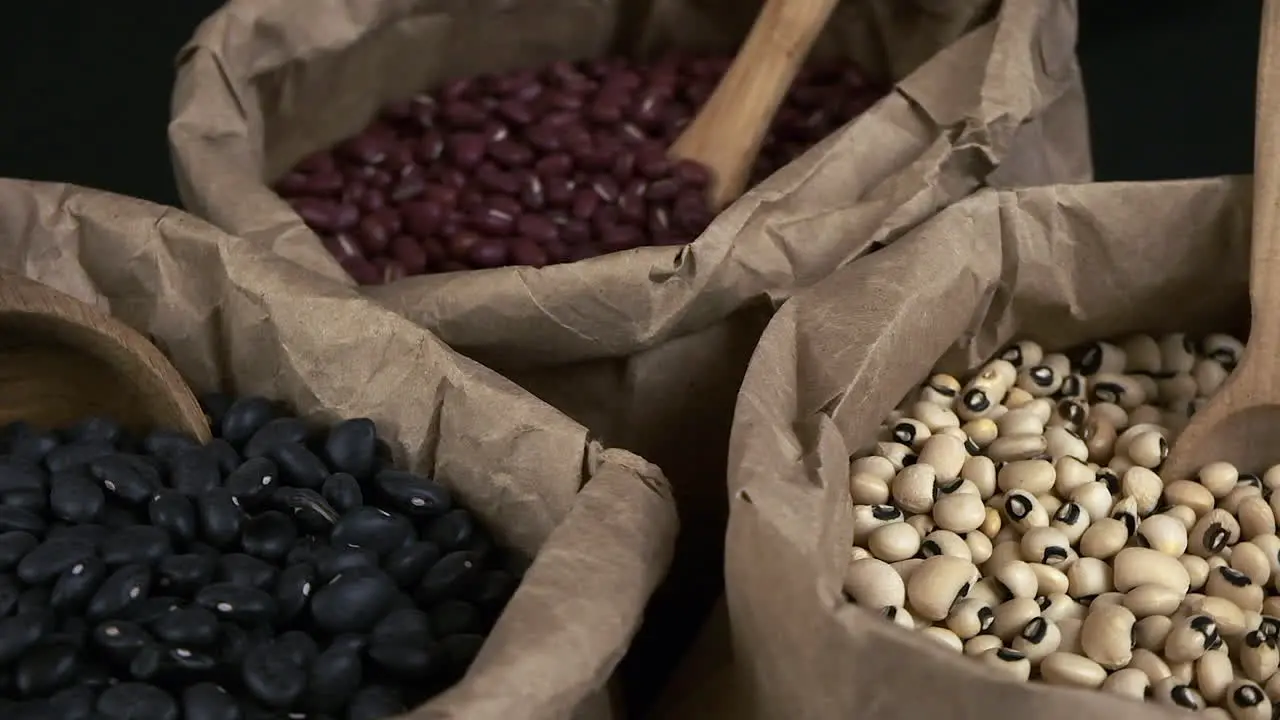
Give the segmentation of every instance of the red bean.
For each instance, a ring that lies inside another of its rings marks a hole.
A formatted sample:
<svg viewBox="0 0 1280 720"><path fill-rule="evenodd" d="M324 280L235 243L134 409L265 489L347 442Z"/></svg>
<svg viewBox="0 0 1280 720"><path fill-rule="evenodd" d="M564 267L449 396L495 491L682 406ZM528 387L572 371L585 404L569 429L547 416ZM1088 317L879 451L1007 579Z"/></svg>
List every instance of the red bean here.
<svg viewBox="0 0 1280 720"><path fill-rule="evenodd" d="M469 248L467 259L477 267L482 268L490 268L499 267L506 264L508 259L508 245L501 239L485 237L480 239Z"/></svg>
<svg viewBox="0 0 1280 720"><path fill-rule="evenodd" d="M440 204L427 199L402 206L401 211L405 228L411 233L421 237L425 237L439 230L445 215L445 208Z"/></svg>
<svg viewBox="0 0 1280 720"><path fill-rule="evenodd" d="M355 231L355 235L363 249L371 255L377 255L384 251L387 247L392 235L391 230L375 215L369 215L362 219Z"/></svg>
<svg viewBox="0 0 1280 720"><path fill-rule="evenodd" d="M555 224L543 216L531 214L519 216L515 226L519 233L540 242L546 242L558 238L559 234Z"/></svg>
<svg viewBox="0 0 1280 720"><path fill-rule="evenodd" d="M548 257L546 251L530 238L518 237L510 243L510 259L513 264L537 267L542 267L548 263Z"/></svg>
<svg viewBox="0 0 1280 720"><path fill-rule="evenodd" d="M510 168L517 168L528 164L534 160L534 152L528 147L513 140L502 140L491 143L488 147L489 156L496 160L497 162Z"/></svg>
<svg viewBox="0 0 1280 720"><path fill-rule="evenodd" d="M390 255L401 264L407 274L419 274L425 271L427 264L427 256L416 238L406 235L399 235L392 240L389 249Z"/></svg>
<svg viewBox="0 0 1280 720"><path fill-rule="evenodd" d="M478 133L459 133L451 136L446 142L446 149L454 163L461 168L472 168L480 162L486 151L486 138Z"/></svg>

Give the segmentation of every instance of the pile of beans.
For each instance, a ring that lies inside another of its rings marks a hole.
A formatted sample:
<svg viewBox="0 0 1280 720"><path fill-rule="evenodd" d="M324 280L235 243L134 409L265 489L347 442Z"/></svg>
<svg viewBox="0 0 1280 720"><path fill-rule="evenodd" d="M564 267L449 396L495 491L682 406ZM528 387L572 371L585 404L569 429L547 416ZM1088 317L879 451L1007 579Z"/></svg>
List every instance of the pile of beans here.
<svg viewBox="0 0 1280 720"><path fill-rule="evenodd" d="M1280 537L1276 536L1280 502L1280 465L1258 476L1217 461L1191 478L1160 477L1160 468L1177 433L1235 367L1244 348L1238 339L1215 333L1195 343L1182 334L1093 343L1065 353L1048 352L1032 341L1013 344L965 381L938 373L911 394L883 424L879 441L852 460L850 477L855 542L843 589L850 600L973 658L996 677L1095 689L1239 720L1268 720L1280 705Z"/></svg>
<svg viewBox="0 0 1280 720"><path fill-rule="evenodd" d="M705 199L706 168L691 162L667 160L666 149L713 91L730 59L672 57L644 66L623 58L555 63L545 68L456 80L435 91L387 107L367 129L332 148L306 158L274 185L354 279L363 284L385 283L410 275L515 265L540 267L648 245L680 245L695 239L713 219ZM801 72L775 119L753 174L756 183L870 106L881 95L846 64L809 67Z"/></svg>
<svg viewBox="0 0 1280 720"><path fill-rule="evenodd" d="M447 687L463 674L522 576L522 561L496 547L469 512L456 504L445 487L427 477L390 467L388 450L369 418L348 419L318 432L265 398L214 396L202 400L217 439L203 446L184 434L163 430L135 439L110 420L92 417L66 430L46 431L18 422L0 432L0 717L36 720L244 720L274 718L371 720L397 715Z"/></svg>

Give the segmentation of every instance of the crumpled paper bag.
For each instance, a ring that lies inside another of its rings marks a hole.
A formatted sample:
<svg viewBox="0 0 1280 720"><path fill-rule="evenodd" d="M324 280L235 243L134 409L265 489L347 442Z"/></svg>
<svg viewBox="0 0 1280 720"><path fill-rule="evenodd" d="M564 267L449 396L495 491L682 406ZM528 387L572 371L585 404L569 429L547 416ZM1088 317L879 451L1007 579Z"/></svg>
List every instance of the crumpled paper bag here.
<svg viewBox="0 0 1280 720"><path fill-rule="evenodd" d="M816 52L850 56L881 78L902 81L873 108L731 206L688 248L643 248L567 265L417 277L366 290L367 295L437 334L453 348L496 369L581 422L606 442L632 450L659 464L671 476L685 528L670 588L681 588L683 609L655 610L657 643L694 632L707 602L718 594L725 513L723 478L732 404L751 351L776 303L978 188L1086 180L1091 176L1083 91L1075 55L1075 0L846 0L837 10ZM186 208L273 253L346 283L351 282L293 211L266 184L303 156L360 129L380 104L455 76L622 50L654 52L673 47L729 52L745 33L760 3L719 0L471 0L233 0L204 23L180 56L169 133L179 186Z"/></svg>
<svg viewBox="0 0 1280 720"><path fill-rule="evenodd" d="M872 438L886 413L935 366L950 374L973 370L1013 338L1031 338L1055 349L1132 332L1235 332L1248 323L1248 264L1252 188L1248 177L1190 181L1059 185L1016 191L983 191L939 214L883 251L859 260L792 299L771 321L751 362L737 405L729 459L731 504L726 572L732 672L749 711L734 718L956 718L1069 720L1120 717L1136 720L1182 717L1182 711L1092 692L998 681L980 667L916 633L905 631L842 599L841 582L852 541L851 501L848 496L848 457Z"/></svg>
<svg viewBox="0 0 1280 720"><path fill-rule="evenodd" d="M503 544L537 557L465 679L410 715L415 719L616 718L604 688L638 626L647 600L669 567L678 522L668 484L659 469L627 451L602 448L583 427L481 366L450 351L429 332L368 300L352 289L272 255L266 248L231 237L179 211L98 191L62 185L0 180L0 265L51 286L110 313L153 338L197 392L220 390L280 398L319 423L354 416L372 417L404 466L438 477L472 508Z"/></svg>

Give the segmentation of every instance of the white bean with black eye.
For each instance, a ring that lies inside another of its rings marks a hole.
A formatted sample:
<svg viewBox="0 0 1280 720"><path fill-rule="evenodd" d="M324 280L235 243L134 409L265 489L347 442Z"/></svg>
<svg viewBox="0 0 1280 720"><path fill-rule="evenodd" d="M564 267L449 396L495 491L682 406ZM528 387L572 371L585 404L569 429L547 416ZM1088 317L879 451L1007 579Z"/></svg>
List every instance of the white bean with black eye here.
<svg viewBox="0 0 1280 720"><path fill-rule="evenodd" d="M1069 580L1066 575L1065 570L1040 563L1029 563L1031 568L1037 579L1037 595L1041 597L1056 594L1065 594L1069 588Z"/></svg>
<svg viewBox="0 0 1280 720"><path fill-rule="evenodd" d="M1185 597L1185 593L1164 585L1151 584L1135 587L1124 594L1124 606L1134 613L1135 617L1140 619L1152 616L1169 616L1176 612Z"/></svg>
<svg viewBox="0 0 1280 720"><path fill-rule="evenodd" d="M1241 505L1245 500L1262 497L1262 491L1260 479L1253 475L1241 475L1241 479L1236 486L1226 497L1219 499L1217 506L1234 516L1238 514Z"/></svg>
<svg viewBox="0 0 1280 720"><path fill-rule="evenodd" d="M1237 506L1235 513L1241 528L1241 538L1249 540L1260 535L1275 535L1277 528L1276 517L1271 504L1260 494L1244 498Z"/></svg>
<svg viewBox="0 0 1280 720"><path fill-rule="evenodd" d="M1210 490L1200 483L1188 480L1176 480L1165 484L1163 493L1165 502L1169 505L1173 506L1190 508L1199 519L1214 509L1217 499Z"/></svg>
<svg viewBox="0 0 1280 720"><path fill-rule="evenodd" d="M1037 616L1029 621L1012 641L1011 647L1022 653L1035 665L1052 653L1057 651L1061 643L1061 635L1056 623L1041 616Z"/></svg>
<svg viewBox="0 0 1280 720"><path fill-rule="evenodd" d="M1189 534L1188 552L1206 558L1219 553L1240 540L1240 529L1237 520L1226 510L1215 508L1202 516Z"/></svg>
<svg viewBox="0 0 1280 720"><path fill-rule="evenodd" d="M1108 517L1114 502L1114 497L1105 482L1093 482L1076 488L1069 496L1068 501L1078 503L1087 510L1091 519L1091 524Z"/></svg>
<svg viewBox="0 0 1280 720"><path fill-rule="evenodd" d="M1025 681L1029 679L1032 666L1030 661L1021 653L1010 648L1002 647L997 647L986 650L978 656L982 663L993 670L997 675L1006 679L1017 681Z"/></svg>
<svg viewBox="0 0 1280 720"><path fill-rule="evenodd" d="M1129 469L1122 475L1120 483L1121 494L1134 500L1136 504L1138 513L1143 516L1151 514L1159 504L1164 490L1163 483L1158 474L1147 468L1139 465Z"/></svg>
<svg viewBox="0 0 1280 720"><path fill-rule="evenodd" d="M1235 677L1235 671L1229 654L1220 652L1208 652L1195 661L1194 678L1195 686L1207 702L1217 705L1221 702Z"/></svg>
<svg viewBox="0 0 1280 720"><path fill-rule="evenodd" d="M958 396L962 386L960 381L953 376L942 373L931 376L921 387L920 401L951 409Z"/></svg>
<svg viewBox="0 0 1280 720"><path fill-rule="evenodd" d="M1001 507L1009 524L1019 531L1024 532L1034 527L1046 527L1050 524L1048 514L1035 495L1022 490L1015 490L1004 494L1001 503Z"/></svg>
<svg viewBox="0 0 1280 720"><path fill-rule="evenodd" d="M897 522L885 525L873 530L868 539L867 546L874 556L886 562L893 563L913 557L919 551L922 539L917 530L907 522Z"/></svg>
<svg viewBox="0 0 1280 720"><path fill-rule="evenodd" d="M1067 498L1077 488L1095 480L1095 473L1085 461L1081 461L1071 456L1064 456L1054 462L1054 484L1053 491L1058 497Z"/></svg>
<svg viewBox="0 0 1280 720"><path fill-rule="evenodd" d="M968 533L981 527L986 517L986 507L980 495L973 493L944 494L935 501L932 512L933 518L938 527L957 533Z"/></svg>
<svg viewBox="0 0 1280 720"><path fill-rule="evenodd" d="M977 455L966 458L959 475L963 479L968 481L978 488L980 496L985 500L991 498L996 491L996 484L997 472L994 462L986 456Z"/></svg>
<svg viewBox="0 0 1280 720"><path fill-rule="evenodd" d="M902 469L895 477L890 486L893 503L904 511L912 513L926 513L932 508L937 492L937 478L934 468L926 464L918 463Z"/></svg>
<svg viewBox="0 0 1280 720"><path fill-rule="evenodd" d="M1134 646L1134 626L1137 620L1131 611L1121 605L1107 605L1100 607L1091 607L1081 629L1081 644L1084 654L1108 670L1116 670L1128 665L1132 657Z"/></svg>
<svg viewBox="0 0 1280 720"><path fill-rule="evenodd" d="M887 563L874 557L851 562L846 569L843 584L843 590L856 604L871 608L882 608L886 606L901 606L905 604L906 596L906 587L900 575Z"/></svg>
<svg viewBox="0 0 1280 720"><path fill-rule="evenodd" d="M1223 642L1215 619L1207 614L1194 614L1178 620L1171 629L1165 643L1162 654L1164 658L1173 663L1193 662L1210 650L1218 647Z"/></svg>
<svg viewBox="0 0 1280 720"><path fill-rule="evenodd" d="M909 606L917 616L930 620L937 621L945 619L954 605L965 598L979 576L977 568L969 561L947 555L937 555L926 559L912 574L906 588Z"/></svg>
<svg viewBox="0 0 1280 720"><path fill-rule="evenodd" d="M1161 357L1161 373L1187 373L1191 371L1197 356L1195 344L1186 333L1171 333L1160 337L1159 342Z"/></svg>
<svg viewBox="0 0 1280 720"><path fill-rule="evenodd" d="M983 634L971 638L965 642L963 651L966 656L978 657L987 651L992 649L1004 647L999 639L992 635Z"/></svg>
<svg viewBox="0 0 1280 720"><path fill-rule="evenodd" d="M957 533L947 530L935 530L924 537L919 552L922 558L928 558L943 555L959 558L972 563L972 554L966 542Z"/></svg>
<svg viewBox="0 0 1280 720"><path fill-rule="evenodd" d="M963 535L964 542L969 548L971 561L978 565L985 563L991 556L994 550L992 542L987 536L978 530L973 530Z"/></svg>
<svg viewBox="0 0 1280 720"><path fill-rule="evenodd" d="M1112 567L1100 558L1082 557L1067 570L1069 585L1068 593L1075 601L1082 601L1089 600L1103 593L1114 590Z"/></svg>
<svg viewBox="0 0 1280 720"><path fill-rule="evenodd" d="M1041 610L1041 615L1059 624L1064 620L1068 619L1083 620L1087 612L1087 607L1077 602L1065 593L1055 593L1047 595L1043 595L1037 598L1037 603Z"/></svg>
<svg viewBox="0 0 1280 720"><path fill-rule="evenodd" d="M1077 556L1068 538L1062 531L1047 526L1030 528L1023 535L1020 542L1023 559L1029 562L1042 563L1051 567L1068 567Z"/></svg>
<svg viewBox="0 0 1280 720"><path fill-rule="evenodd" d="M853 509L853 533L855 544L865 546L870 534L875 530L887 524L904 522L905 516L901 510L891 505L856 505Z"/></svg>
<svg viewBox="0 0 1280 720"><path fill-rule="evenodd" d="M1089 396L1094 403L1112 403L1126 410L1131 410L1146 403L1147 397L1142 384L1133 377L1129 375L1110 373L1102 373L1089 378Z"/></svg>
<svg viewBox="0 0 1280 720"><path fill-rule="evenodd" d="M1038 496L1049 493L1054 488L1056 477L1054 465L1044 459L1033 459L1008 462L997 470L997 486L999 490L1006 492L1013 490L1024 490Z"/></svg>
<svg viewBox="0 0 1280 720"><path fill-rule="evenodd" d="M1200 358L1196 362L1191 372L1191 376L1196 382L1199 395L1207 397L1217 392L1225 381L1229 374L1228 370L1215 360L1208 358Z"/></svg>
<svg viewBox="0 0 1280 720"><path fill-rule="evenodd" d="M1110 514L1111 518L1119 521L1124 524L1128 536L1132 537L1136 535L1141 519L1137 502L1133 497L1123 496L1114 503Z"/></svg>
<svg viewBox="0 0 1280 720"><path fill-rule="evenodd" d="M1052 517L1049 527L1059 531L1073 544L1079 540L1090 525L1091 519L1087 510L1079 503L1073 501L1065 503L1059 507Z"/></svg>
<svg viewBox="0 0 1280 720"><path fill-rule="evenodd" d="M1084 374L1089 375L1105 372L1118 373L1124 371L1127 359L1125 351L1117 344L1101 341L1086 344L1077 348L1068 354L1073 362L1073 368Z"/></svg>
<svg viewBox="0 0 1280 720"><path fill-rule="evenodd" d="M1270 581L1272 570L1271 560L1258 544L1252 541L1244 541L1233 546L1229 560L1229 565L1232 569L1245 575L1254 583L1261 586L1267 585Z"/></svg>
<svg viewBox="0 0 1280 720"><path fill-rule="evenodd" d="M1016 409L1010 410L993 421L996 425L998 431L996 438L1019 435L1043 435L1046 425L1041 415L1038 405L1029 405Z"/></svg>
<svg viewBox="0 0 1280 720"><path fill-rule="evenodd" d="M1155 652L1162 650L1174 623L1170 616L1154 615L1140 619L1135 625L1135 640L1137 647Z"/></svg>
<svg viewBox="0 0 1280 720"><path fill-rule="evenodd" d="M919 565L923 562L923 558L910 558L889 563L898 575L903 579L904 583L908 581L910 576Z"/></svg>
<svg viewBox="0 0 1280 720"><path fill-rule="evenodd" d="M1114 446L1119 436L1116 427L1108 418L1091 408L1090 416L1083 429L1082 435L1089 452L1089 460L1093 462L1104 462L1110 459L1114 454Z"/></svg>
<svg viewBox="0 0 1280 720"><path fill-rule="evenodd" d="M898 606L891 605L885 606L880 609L881 614L887 619L894 624L912 631L916 624L914 619L909 612L904 607Z"/></svg>
<svg viewBox="0 0 1280 720"><path fill-rule="evenodd" d="M912 418L903 418L896 423L886 428L886 441L898 443L910 447L918 452L925 442L932 436L932 432L927 425L920 421Z"/></svg>
<svg viewBox="0 0 1280 720"><path fill-rule="evenodd" d="M1024 364L1018 371L1018 376L1016 382L1017 387L1036 397L1047 397L1056 393L1061 389L1064 381L1071 372L1070 360L1062 353L1052 353L1043 356L1037 364Z"/></svg>
<svg viewBox="0 0 1280 720"><path fill-rule="evenodd" d="M1152 684L1152 696L1158 704L1177 707L1189 710L1197 711L1205 709L1206 704L1198 692L1192 687L1178 678L1170 676Z"/></svg>
<svg viewBox="0 0 1280 720"><path fill-rule="evenodd" d="M1140 670L1153 682L1173 675L1170 665L1155 652L1140 648L1135 648L1129 667Z"/></svg>
<svg viewBox="0 0 1280 720"><path fill-rule="evenodd" d="M1147 516L1140 522L1135 536L1141 545L1160 552L1175 558L1180 557L1185 554L1188 542L1188 531L1184 524L1176 518L1167 514L1157 514Z"/></svg>
<svg viewBox="0 0 1280 720"><path fill-rule="evenodd" d="M994 608L994 619L989 632L998 637L1006 644L1010 643L1032 619L1040 616L1040 606L1034 598L1018 597L1001 603Z"/></svg>
<svg viewBox="0 0 1280 720"><path fill-rule="evenodd" d="M946 407L929 402L922 401L914 404L910 410L910 416L924 423L935 436L947 428L959 428L962 424L956 413Z"/></svg>
<svg viewBox="0 0 1280 720"><path fill-rule="evenodd" d="M1047 424L1048 429L1054 429L1059 428L1071 431L1078 444L1074 442L1067 446L1062 446L1064 451L1060 454L1075 456L1082 460L1088 460L1088 446L1079 434L1084 428L1089 416L1088 405L1075 399L1063 399L1056 404L1053 414ZM1054 443L1050 441L1051 451ZM1067 451L1068 446L1071 450Z"/></svg>
<svg viewBox="0 0 1280 720"><path fill-rule="evenodd" d="M1238 469L1229 463L1220 461L1207 464L1199 470L1197 477L1199 484L1209 491L1216 498L1223 498L1236 487L1239 477Z"/></svg>
<svg viewBox="0 0 1280 720"><path fill-rule="evenodd" d="M1047 442L1043 434L1020 434L1016 435L1007 435L999 437L986 448L986 455L996 463L1009 462L1038 458L1046 454L1048 447Z"/></svg>
<svg viewBox="0 0 1280 720"><path fill-rule="evenodd" d="M893 478L898 469L887 458L877 455L870 455L854 459L850 464L850 476L861 475L868 475L887 483Z"/></svg>
<svg viewBox="0 0 1280 720"><path fill-rule="evenodd" d="M1259 683L1265 683L1280 670L1280 652L1277 648L1277 639L1268 635L1266 631L1259 629L1248 633L1243 637L1237 654L1240 666L1247 678Z"/></svg>
<svg viewBox="0 0 1280 720"><path fill-rule="evenodd" d="M1072 457L1081 461L1087 461L1089 454L1088 447L1084 440L1066 426L1049 426L1044 433L1047 454L1053 462L1065 457Z"/></svg>
<svg viewBox="0 0 1280 720"><path fill-rule="evenodd" d="M1005 590L1009 598L1035 598L1038 593L1038 579L1030 564L1021 560L1014 560L1005 563L997 569L993 576L996 580Z"/></svg>
<svg viewBox="0 0 1280 720"><path fill-rule="evenodd" d="M1183 555L1177 558L1178 562L1183 566L1188 575L1189 587L1190 590L1198 590L1202 588L1206 582L1211 569L1205 559L1194 555Z"/></svg>
<svg viewBox="0 0 1280 720"><path fill-rule="evenodd" d="M1243 354L1244 344L1238 339L1230 335L1221 333L1207 334L1201 341L1201 354L1212 359L1220 364L1229 371L1233 371L1238 364Z"/></svg>
<svg viewBox="0 0 1280 720"><path fill-rule="evenodd" d="M1092 523L1082 536L1079 543L1080 553L1085 557L1104 559L1111 558L1125 548L1131 536L1127 525L1122 520L1105 517L1096 522Z"/></svg>
<svg viewBox="0 0 1280 720"><path fill-rule="evenodd" d="M1038 364L1044 356L1044 349L1037 343L1030 340L1019 340L1008 345L997 354L998 358L1011 364L1015 369Z"/></svg>
<svg viewBox="0 0 1280 720"><path fill-rule="evenodd" d="M1227 711L1234 720L1268 720L1272 717L1273 703L1261 686L1255 683L1242 680L1235 680L1226 690L1224 700Z"/></svg>
<svg viewBox="0 0 1280 720"><path fill-rule="evenodd" d="M1149 677L1140 669L1129 667L1119 670L1107 676L1100 686L1103 691L1124 697L1140 700L1145 700L1151 691L1152 683Z"/></svg>
<svg viewBox="0 0 1280 720"><path fill-rule="evenodd" d="M919 463L927 465L935 470L937 477L944 479L954 479L959 477L965 462L969 455L964 445L964 441L949 435L935 435L925 442L919 454Z"/></svg>
<svg viewBox="0 0 1280 720"><path fill-rule="evenodd" d="M1118 553L1113 563L1113 581L1117 590L1124 593L1143 585L1153 584L1165 586L1185 594L1190 586L1190 580L1186 570L1177 559L1150 548L1128 547Z"/></svg>
<svg viewBox="0 0 1280 720"><path fill-rule="evenodd" d="M1069 652L1058 651L1041 658L1038 668L1042 679L1048 684L1093 689L1099 688L1108 677L1106 670L1085 656Z"/></svg>
<svg viewBox="0 0 1280 720"><path fill-rule="evenodd" d="M957 603L948 615L945 621L946 626L958 637L965 640L987 632L994 621L994 612L992 607L987 603L975 598L968 598Z"/></svg>
<svg viewBox="0 0 1280 720"><path fill-rule="evenodd" d="M864 505L871 505L888 503L890 496L890 483L868 474L857 474L851 476L849 482L850 497L855 504Z"/></svg>
<svg viewBox="0 0 1280 720"><path fill-rule="evenodd" d="M1133 414L1139 411L1135 408L1129 417L1130 425L1118 436L1114 450L1116 455L1130 456L1133 445L1140 439L1144 439L1144 445L1151 449L1154 441L1149 434L1154 433L1159 437L1167 437L1167 429L1155 423L1143 423L1136 420Z"/></svg>
<svg viewBox="0 0 1280 720"><path fill-rule="evenodd" d="M984 448L997 438L999 434L997 422L989 418L978 418L965 423L961 428L967 439L980 449Z"/></svg>
<svg viewBox="0 0 1280 720"><path fill-rule="evenodd" d="M893 442L877 442L874 448L875 455L884 459L890 463L896 473L905 467L915 463L917 459L915 452L908 446Z"/></svg>

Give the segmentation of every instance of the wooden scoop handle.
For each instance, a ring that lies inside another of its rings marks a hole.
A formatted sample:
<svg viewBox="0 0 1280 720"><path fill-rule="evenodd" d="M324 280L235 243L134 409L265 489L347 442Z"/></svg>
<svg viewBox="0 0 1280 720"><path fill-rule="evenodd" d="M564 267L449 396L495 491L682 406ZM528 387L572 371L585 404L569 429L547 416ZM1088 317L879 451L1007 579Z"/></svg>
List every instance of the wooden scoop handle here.
<svg viewBox="0 0 1280 720"><path fill-rule="evenodd" d="M669 150L670 156L699 162L712 171L708 199L712 209L718 212L742 194L750 177L750 172L772 119L838 0L766 0L744 43L720 82L701 110Z"/></svg>
<svg viewBox="0 0 1280 720"><path fill-rule="evenodd" d="M1254 202L1251 247L1250 293L1252 306L1252 321L1248 343L1250 355L1273 366L1280 348L1280 2L1268 0L1263 5L1255 123L1254 181ZM1280 373L1269 373L1269 383L1280 387Z"/></svg>

